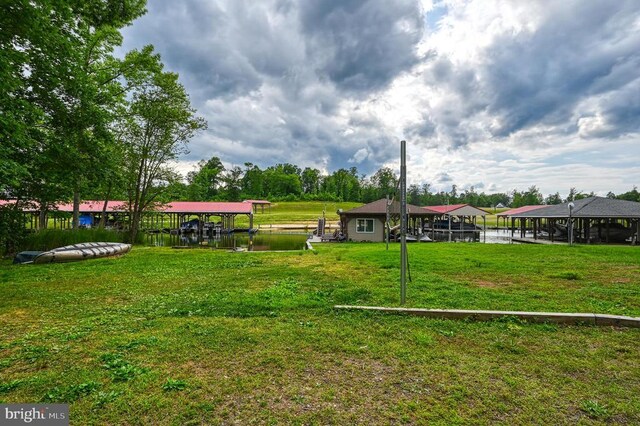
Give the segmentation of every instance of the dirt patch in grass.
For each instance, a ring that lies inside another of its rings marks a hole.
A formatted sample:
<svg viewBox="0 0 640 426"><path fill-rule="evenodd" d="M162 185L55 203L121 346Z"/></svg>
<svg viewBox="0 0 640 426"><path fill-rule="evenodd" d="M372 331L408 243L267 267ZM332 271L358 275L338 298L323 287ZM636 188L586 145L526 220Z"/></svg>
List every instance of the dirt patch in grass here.
<svg viewBox="0 0 640 426"><path fill-rule="evenodd" d="M502 287L502 285L496 283L491 281L481 280L477 280L472 283L476 285L476 286L484 288L495 288Z"/></svg>

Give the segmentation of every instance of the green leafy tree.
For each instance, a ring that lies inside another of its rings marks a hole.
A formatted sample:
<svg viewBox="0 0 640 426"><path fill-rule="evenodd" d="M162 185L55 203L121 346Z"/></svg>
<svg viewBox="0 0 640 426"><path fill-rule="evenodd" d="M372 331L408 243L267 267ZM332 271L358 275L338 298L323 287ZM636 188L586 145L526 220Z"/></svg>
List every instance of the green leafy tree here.
<svg viewBox="0 0 640 426"><path fill-rule="evenodd" d="M361 196L361 184L355 167L353 167L348 170L340 168L323 180L322 187L323 192L335 194L341 201L359 201Z"/></svg>
<svg viewBox="0 0 640 426"><path fill-rule="evenodd" d="M51 202L69 199L73 193L75 226L81 194L91 192L101 182L112 178L117 161L111 161L115 142L111 131L114 115L128 90L121 83L123 77L151 59L149 54L150 48L128 54L124 60L115 59L112 54L114 47L120 45L122 40L119 30L144 13L145 0L62 1L58 0L27 1L17 0L0 4L0 119L2 123L0 134L0 190L11 196L39 200L43 212Z"/></svg>
<svg viewBox="0 0 640 426"><path fill-rule="evenodd" d="M226 169L218 157L213 157L206 162L203 160L198 163L198 169L188 174L187 179L189 183L189 195L192 201L210 201L214 199L219 195L221 187L223 183L223 175Z"/></svg>
<svg viewBox="0 0 640 426"><path fill-rule="evenodd" d="M559 193L557 192L554 194L549 194L545 199L543 204L552 205L562 204L562 199Z"/></svg>
<svg viewBox="0 0 640 426"><path fill-rule="evenodd" d="M421 205L420 187L415 184L411 184L407 189L407 198L409 203L415 205Z"/></svg>
<svg viewBox="0 0 640 426"><path fill-rule="evenodd" d="M184 88L178 81L178 74L161 72L147 76L145 84L136 86L127 108L127 114L123 116L119 125L119 139L123 143L125 151L124 159L130 216L130 239L134 240L137 234L142 214L156 202L169 185L174 173L170 166L171 162L177 159L180 154L186 153L186 144L197 132L206 128L206 122L201 118L197 118Z"/></svg>
<svg viewBox="0 0 640 426"><path fill-rule="evenodd" d="M513 208L529 205L539 205L543 203L543 197L542 195L536 186L531 186L527 191L521 192L515 190L511 193L513 198L511 203Z"/></svg>
<svg viewBox="0 0 640 426"><path fill-rule="evenodd" d="M225 199L228 201L240 201L241 196L242 184L243 171L238 165L227 170L223 178Z"/></svg>
<svg viewBox="0 0 640 426"><path fill-rule="evenodd" d="M618 199L622 199L623 200L640 202L640 193L635 185L632 190L621 194L617 196Z"/></svg>
<svg viewBox="0 0 640 426"><path fill-rule="evenodd" d="M391 195L395 193L395 190L398 179L393 170L387 167L385 167L378 170L371 178L371 183L376 189L378 199L383 198L388 195Z"/></svg>
<svg viewBox="0 0 640 426"><path fill-rule="evenodd" d="M301 176L303 191L306 194L315 194L319 192L320 188L320 177L321 175L319 169L311 168L307 167L302 171Z"/></svg>
<svg viewBox="0 0 640 426"><path fill-rule="evenodd" d="M268 167L263 173L264 181L263 181L265 193L271 196L281 197L286 196L298 197L302 192L302 184L300 178L300 169L296 166L287 163Z"/></svg>
<svg viewBox="0 0 640 426"><path fill-rule="evenodd" d="M244 164L246 166L242 180L242 190L246 198L262 198L264 195L264 180L263 171L257 166L252 163L248 162Z"/></svg>

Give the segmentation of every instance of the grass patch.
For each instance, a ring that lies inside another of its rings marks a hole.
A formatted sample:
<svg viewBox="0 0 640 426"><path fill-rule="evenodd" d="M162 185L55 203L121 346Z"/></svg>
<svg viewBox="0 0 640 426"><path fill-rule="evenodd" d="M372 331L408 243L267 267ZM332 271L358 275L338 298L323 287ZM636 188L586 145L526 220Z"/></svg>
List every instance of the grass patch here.
<svg viewBox="0 0 640 426"><path fill-rule="evenodd" d="M115 381L120 381L122 382L131 380L137 376L146 372L146 369L133 365L123 359L120 354L115 354L109 353L101 356L101 361L103 362L102 367L109 371L111 378Z"/></svg>
<svg viewBox="0 0 640 426"><path fill-rule="evenodd" d="M71 403L77 401L78 399L91 393L98 389L100 386L97 382L89 381L91 382L81 383L77 385L72 385L60 387L55 387L46 393L40 401L44 403Z"/></svg>
<svg viewBox="0 0 640 426"><path fill-rule="evenodd" d="M532 324L511 317L485 323L451 321L365 312L335 312L333 304L398 305L399 247L393 244L388 252L382 244L319 244L315 253L230 253L206 250L179 251L161 248L136 247L127 256L67 264L17 266L0 262L0 399L8 403L29 401L70 402L72 422L79 424L202 424L210 423L289 424L454 424L469 423L550 424L614 422L624 424L640 424L640 330ZM412 279L407 293L408 307L543 311L592 312L640 316L640 250L634 247L443 244L409 246ZM576 273L579 279L567 278L564 272Z"/></svg>
<svg viewBox="0 0 640 426"><path fill-rule="evenodd" d="M162 389L167 392L172 391L178 391L183 390L187 387L187 383L183 380L179 380L168 378L166 382L162 385Z"/></svg>
<svg viewBox="0 0 640 426"><path fill-rule="evenodd" d="M555 274L551 275L552 278L558 278L568 280L576 280L580 279L580 275L576 272L572 271L565 271Z"/></svg>
<svg viewBox="0 0 640 426"><path fill-rule="evenodd" d="M607 407L594 400L585 400L581 405L581 409L590 417L594 419L605 419L609 417L609 413Z"/></svg>

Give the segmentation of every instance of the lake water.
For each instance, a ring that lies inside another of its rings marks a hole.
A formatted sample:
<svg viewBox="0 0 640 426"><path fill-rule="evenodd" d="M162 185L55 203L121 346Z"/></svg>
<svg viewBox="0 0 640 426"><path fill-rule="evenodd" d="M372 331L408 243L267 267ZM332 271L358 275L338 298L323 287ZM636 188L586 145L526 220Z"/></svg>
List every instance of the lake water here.
<svg viewBox="0 0 640 426"><path fill-rule="evenodd" d="M147 234L146 238L147 245L168 247L181 246L202 247L220 249L229 249L240 248L252 251L275 251L302 250L306 248L307 233L279 233L259 232L251 235L244 233L236 233L217 236L199 236L195 233L181 235L159 234ZM486 243L497 244L509 244L511 234L509 230L501 229L496 230L492 229L486 231ZM483 232L453 232L451 236L451 242L485 242ZM449 232L436 232L434 240L441 242L449 241ZM520 232L516 230L516 237Z"/></svg>
<svg viewBox="0 0 640 426"><path fill-rule="evenodd" d="M162 234L147 234L146 239L147 245L168 247L179 246L183 246L202 247L220 249L232 249L241 248L251 251L303 250L306 246L307 234L287 234L265 233L259 232L255 234L241 233L237 233L221 235L199 235L196 233L192 233L180 235Z"/></svg>
<svg viewBox="0 0 640 426"><path fill-rule="evenodd" d="M458 232L451 232L451 242L484 242L494 244L510 244L511 230L503 229L488 229L486 232L486 241L485 236L482 231L476 232L466 232L462 233ZM445 242L449 241L449 233L445 231L446 232L436 232L433 239L437 241ZM516 230L515 237L519 236L519 230ZM432 237L431 233L426 234L431 238Z"/></svg>

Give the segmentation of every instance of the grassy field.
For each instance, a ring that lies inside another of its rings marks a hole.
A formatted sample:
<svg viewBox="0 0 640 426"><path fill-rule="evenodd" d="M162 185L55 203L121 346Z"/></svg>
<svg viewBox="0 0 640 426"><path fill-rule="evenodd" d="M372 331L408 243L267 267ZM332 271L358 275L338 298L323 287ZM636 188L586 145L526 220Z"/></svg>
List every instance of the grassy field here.
<svg viewBox="0 0 640 426"><path fill-rule="evenodd" d="M326 216L328 221L337 222L339 218L336 212L340 208L344 210L348 210L362 205L362 203L346 202L335 203L335 202L306 201L304 202L279 202L272 205L271 211L266 207L264 215L259 207L258 213L254 215L254 224L263 227L271 224L275 225L282 224L302 224L313 226L317 223L317 219L322 216L323 209L326 209ZM497 224L497 218L494 214L509 210L508 208L500 209L487 208L481 208L489 213L486 217L486 222L487 226L495 227ZM237 221L244 225L249 220L241 216L237 216ZM478 224L482 226L482 218L478 218ZM501 220L500 226L504 226Z"/></svg>
<svg viewBox="0 0 640 426"><path fill-rule="evenodd" d="M71 402L71 424L404 424L640 424L640 330L527 324L511 319L485 323L461 322L332 310L333 304L398 305L398 245L386 252L382 244L319 245L316 252L266 253L231 253L207 250L173 251L169 249L136 247L128 256L69 264L15 266L0 262L0 401L5 402ZM423 307L538 310L640 315L640 249L633 247L452 244L410 245L411 278L408 294L409 305Z"/></svg>
<svg viewBox="0 0 640 426"><path fill-rule="evenodd" d="M489 227L497 227L495 226L503 227L505 226L504 222L501 218L498 224L498 218L496 214L506 211L510 210L510 208L500 208L496 209L491 207L479 207L489 213L485 218L486 220L486 225ZM478 225L482 226L482 218L478 218L477 221ZM507 225L508 227L508 222Z"/></svg>
<svg viewBox="0 0 640 426"><path fill-rule="evenodd" d="M254 225L263 227L272 224L276 225L281 224L303 224L311 226L315 226L319 217L322 217L323 210L327 211L325 214L328 221L337 222L339 218L337 212L338 209L348 210L361 205L363 203L345 202L302 201L304 202L277 202L273 203L270 209L266 207L263 214L259 206L258 211L254 216ZM248 223L247 217L238 216L236 220L238 224Z"/></svg>

